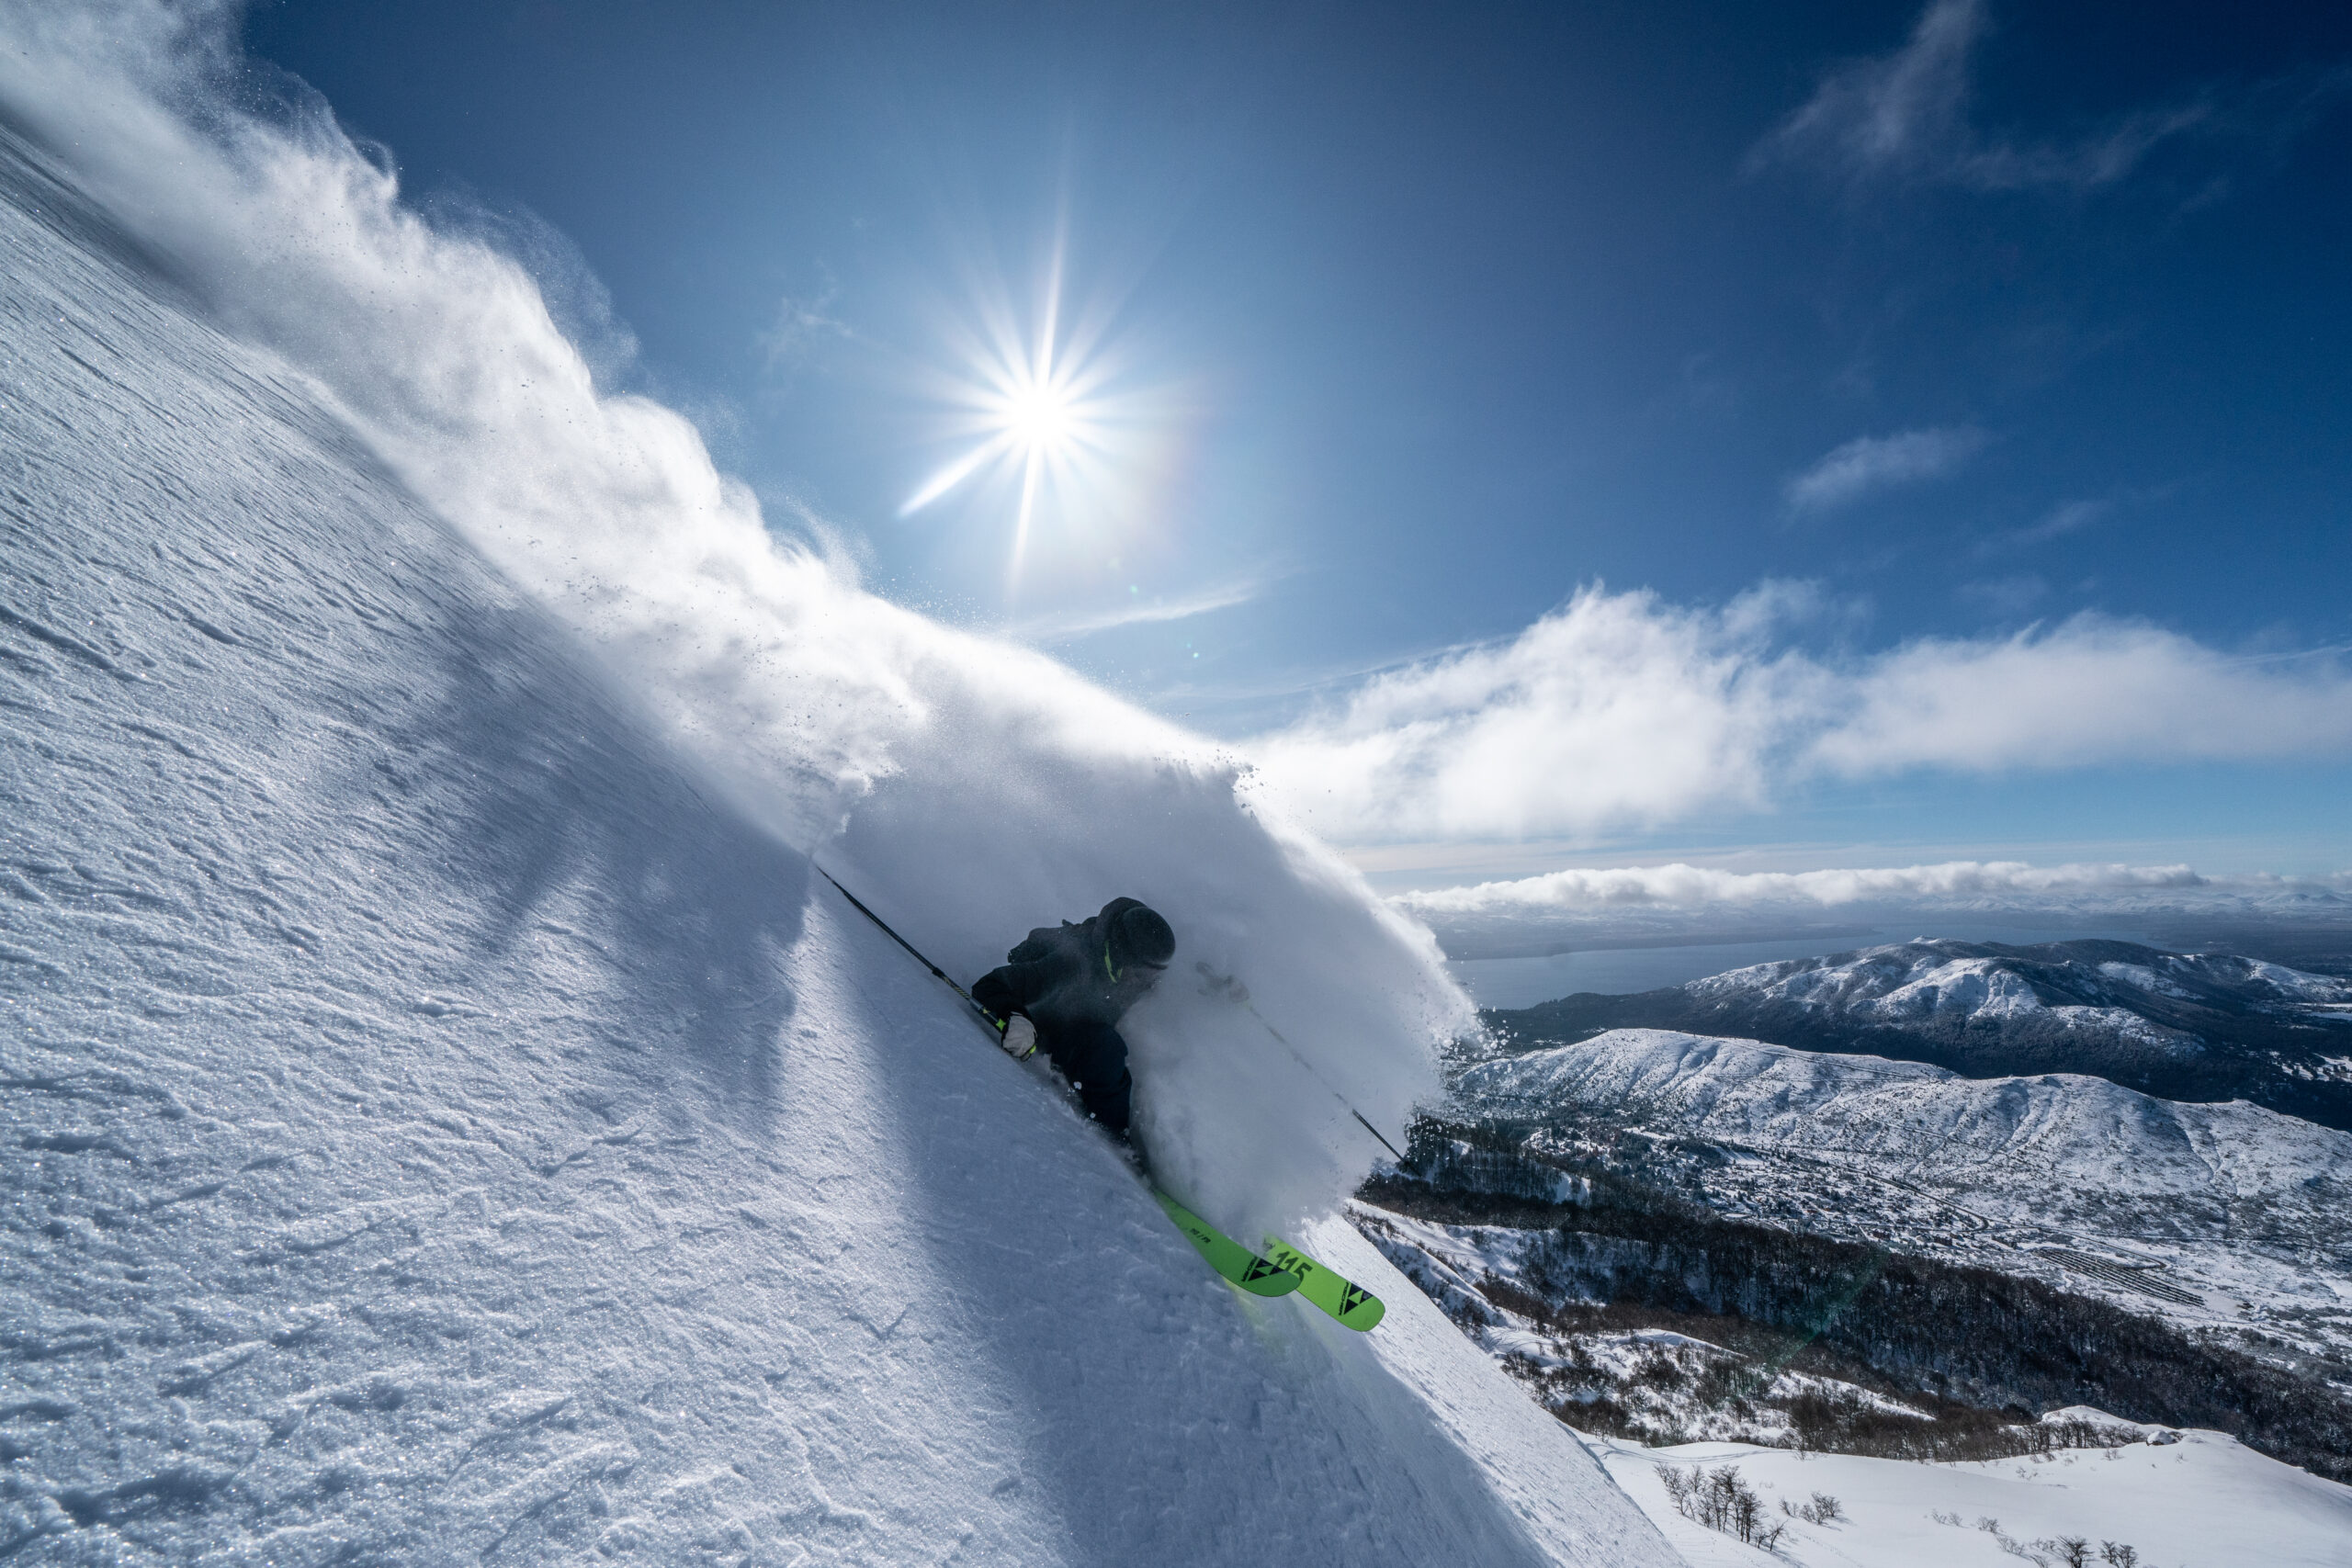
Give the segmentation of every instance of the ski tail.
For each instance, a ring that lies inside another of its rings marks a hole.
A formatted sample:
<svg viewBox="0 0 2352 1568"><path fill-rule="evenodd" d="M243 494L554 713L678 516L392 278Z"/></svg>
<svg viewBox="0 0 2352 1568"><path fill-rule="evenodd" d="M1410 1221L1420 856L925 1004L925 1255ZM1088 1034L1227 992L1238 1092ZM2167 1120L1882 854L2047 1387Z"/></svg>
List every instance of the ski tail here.
<svg viewBox="0 0 2352 1568"><path fill-rule="evenodd" d="M1270 1235L1266 1239L1266 1258L1272 1264L1299 1279L1298 1294L1351 1329L1367 1333L1385 1316L1385 1304L1375 1295L1319 1263L1291 1244Z"/></svg>
<svg viewBox="0 0 2352 1568"><path fill-rule="evenodd" d="M1165 1213L1219 1275L1244 1291L1261 1297L1278 1297L1298 1290L1300 1278L1231 1239L1157 1187L1152 1193Z"/></svg>

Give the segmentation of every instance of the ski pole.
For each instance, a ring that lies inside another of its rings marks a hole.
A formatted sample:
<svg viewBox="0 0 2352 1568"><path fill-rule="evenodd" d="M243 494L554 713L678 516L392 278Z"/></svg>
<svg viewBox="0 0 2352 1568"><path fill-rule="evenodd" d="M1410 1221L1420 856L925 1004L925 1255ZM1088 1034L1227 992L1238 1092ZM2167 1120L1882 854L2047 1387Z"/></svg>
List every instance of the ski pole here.
<svg viewBox="0 0 2352 1568"><path fill-rule="evenodd" d="M904 938L815 861L811 856L808 862L847 901L978 1012L994 1027L994 1020L968 991Z"/></svg>
<svg viewBox="0 0 2352 1568"><path fill-rule="evenodd" d="M1245 994L1238 998L1241 1004L1278 1043L1282 1043L1293 1056L1369 1133L1401 1164L1407 1159L1319 1070L1290 1042L1261 1015Z"/></svg>

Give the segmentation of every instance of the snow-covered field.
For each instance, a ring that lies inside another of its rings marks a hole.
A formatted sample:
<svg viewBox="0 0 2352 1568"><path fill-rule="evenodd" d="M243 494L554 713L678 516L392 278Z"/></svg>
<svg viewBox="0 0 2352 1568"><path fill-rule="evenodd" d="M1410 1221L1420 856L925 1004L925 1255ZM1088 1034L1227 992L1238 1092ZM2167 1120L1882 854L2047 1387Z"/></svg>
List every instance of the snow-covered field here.
<svg viewBox="0 0 2352 1568"><path fill-rule="evenodd" d="M1725 1154L1697 1175L1719 1211L2020 1273L2196 1325L2246 1326L2343 1350L2352 1338L2352 1135L2238 1102L2191 1105L2154 1099L2092 1077L1967 1079L1932 1066L1651 1030L1616 1030L1582 1043L1481 1064L1462 1076L1464 1101L1497 1111L1703 1139Z"/></svg>
<svg viewBox="0 0 2352 1568"><path fill-rule="evenodd" d="M380 176L328 132L277 142L223 110L233 155L177 126L137 48L153 12L12 11L0 95L69 160L0 133L0 1553L19 1563L1671 1562L1673 1554L1596 1462L1343 1225L1311 1224L1303 1239L1391 1301L1377 1335L1356 1337L1295 1301L1255 1302L1212 1278L1105 1144L814 875L786 828L837 832L838 869L967 972L1035 921L1136 891L1287 1024L1369 965L1393 983L1292 1037L1378 1113L1418 1093L1416 1032L1451 1014L1435 953L1324 853L1250 813L1222 773L1039 660L989 681L991 653L862 597L811 558L771 547L673 415L593 392L517 271L397 222ZM1227 1000L1175 982L1136 1019L1147 1134L1170 1178L1227 1224L1312 1213L1367 1157L1300 1098ZM1224 1161L1231 1095L1268 1100L1291 1135L1255 1163ZM536 403L499 376L552 376L570 402ZM646 598L701 573L709 595ZM978 819L1005 841L958 854ZM74 188L92 167L113 213ZM372 293L331 259L375 265ZM1049 840L1058 818L1112 828Z"/></svg>
<svg viewBox="0 0 2352 1568"><path fill-rule="evenodd" d="M1809 1568L1999 1568L2063 1562L2054 1544L2069 1537L2086 1541L2093 1565L2108 1544L2131 1547L2144 1568L2337 1568L2352 1557L2352 1491L2252 1452L2224 1434L2189 1429L2174 1441L1984 1463L1928 1464L1715 1443L1652 1450L1598 1437L1587 1440L1694 1568L1761 1568L1774 1562ZM1678 1514L1660 1476L1661 1468L1734 1465L1765 1503L1768 1523L1784 1528L1770 1554ZM1789 1517L1779 1506L1804 1506L1817 1492L1838 1499L1842 1517L1825 1523ZM2098 1412L2054 1412L2109 1419Z"/></svg>

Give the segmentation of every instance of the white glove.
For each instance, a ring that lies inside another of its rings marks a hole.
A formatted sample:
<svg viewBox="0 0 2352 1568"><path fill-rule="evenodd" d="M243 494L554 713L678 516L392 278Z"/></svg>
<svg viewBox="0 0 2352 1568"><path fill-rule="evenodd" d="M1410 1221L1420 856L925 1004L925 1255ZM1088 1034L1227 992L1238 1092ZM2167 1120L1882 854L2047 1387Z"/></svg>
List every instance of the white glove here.
<svg viewBox="0 0 2352 1568"><path fill-rule="evenodd" d="M1025 1059L1036 1050L1036 1031L1033 1022L1025 1016L1015 1014L1009 1019L1001 1041L1004 1049L1016 1059Z"/></svg>

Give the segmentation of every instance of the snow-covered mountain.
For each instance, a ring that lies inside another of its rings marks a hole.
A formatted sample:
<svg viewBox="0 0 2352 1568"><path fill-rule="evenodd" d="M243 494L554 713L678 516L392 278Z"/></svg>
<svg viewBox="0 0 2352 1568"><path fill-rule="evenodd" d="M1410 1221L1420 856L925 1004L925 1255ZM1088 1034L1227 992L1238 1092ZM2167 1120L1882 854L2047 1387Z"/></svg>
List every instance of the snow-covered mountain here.
<svg viewBox="0 0 2352 1568"><path fill-rule="evenodd" d="M1487 1062L1460 1075L1457 1098L1484 1115L1566 1129L1589 1143L1622 1133L1663 1141L1645 1163L1675 1175L1714 1211L2031 1277L2199 1327L2250 1327L2352 1354L2352 1135L2248 1105L2174 1103L2076 1074L1974 1080L1929 1066L1652 1030L1618 1030L1582 1043Z"/></svg>
<svg viewBox="0 0 2352 1568"><path fill-rule="evenodd" d="M858 593L816 557L776 545L675 415L599 389L518 267L403 214L390 181L321 119L273 129L212 91L204 15L24 6L0 28L0 1109L8 1206L0 1228L0 1553L23 1563L1413 1562L1671 1563L1673 1552L1594 1461L1346 1228L1312 1216L1365 1167L1361 1137L1223 992L1172 983L1135 1016L1145 1136L1165 1178L1228 1226L1308 1220L1303 1239L1391 1301L1379 1332L1356 1337L1295 1302L1244 1299L1210 1276L1117 1157L1036 1076L991 1049L951 996L824 887L793 835L826 837L833 869L964 974L1035 921L1139 892L1360 1103L1388 1116L1426 1081L1425 1032L1457 1010L1430 947L1319 849L1249 808L1229 770L1046 663L952 635Z"/></svg>
<svg viewBox="0 0 2352 1568"><path fill-rule="evenodd" d="M1926 940L1819 957L1756 965L1654 991L1621 996L1582 994L1488 1018L1498 1032L1520 1045L1579 1039L1606 1028L1646 1027L1928 1062L1980 1078L2050 1072L2096 1075L2149 1095L2192 1102L2243 1100L2335 1128L2352 1128L2352 982L2234 955L2169 953L2129 943L2085 941L2026 947Z"/></svg>

